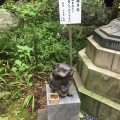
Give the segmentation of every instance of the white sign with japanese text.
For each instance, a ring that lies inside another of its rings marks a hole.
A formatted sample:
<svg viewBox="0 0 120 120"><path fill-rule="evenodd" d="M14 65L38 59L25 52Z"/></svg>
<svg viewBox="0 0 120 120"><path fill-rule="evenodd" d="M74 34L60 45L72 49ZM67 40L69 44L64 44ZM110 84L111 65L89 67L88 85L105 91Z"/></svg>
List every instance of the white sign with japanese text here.
<svg viewBox="0 0 120 120"><path fill-rule="evenodd" d="M59 6L60 20L60 24L74 24L81 23L81 0L59 0Z"/></svg>

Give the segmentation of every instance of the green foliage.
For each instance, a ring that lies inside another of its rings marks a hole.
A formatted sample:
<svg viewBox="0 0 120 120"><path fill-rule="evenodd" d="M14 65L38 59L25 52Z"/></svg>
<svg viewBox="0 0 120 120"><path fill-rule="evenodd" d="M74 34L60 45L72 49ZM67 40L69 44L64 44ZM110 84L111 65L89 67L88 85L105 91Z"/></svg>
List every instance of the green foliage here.
<svg viewBox="0 0 120 120"><path fill-rule="evenodd" d="M22 111L14 111L15 116L16 116Z"/></svg>
<svg viewBox="0 0 120 120"><path fill-rule="evenodd" d="M85 25L95 25L100 26L108 22L107 13L106 15L107 10L106 12L103 2L104 3L103 1L99 0L94 0L90 1L86 0L82 0L82 24Z"/></svg>
<svg viewBox="0 0 120 120"><path fill-rule="evenodd" d="M27 63L27 62L32 63L33 61L33 57L31 55L32 51L33 53L33 48L26 46L17 45L18 51L17 49L16 56L20 55L19 56L19 59Z"/></svg>
<svg viewBox="0 0 120 120"><path fill-rule="evenodd" d="M38 75L39 76L37 77L44 81L43 74L47 74L51 72L53 68L54 64L60 62L69 64L69 49L68 30L68 26L66 25L60 25L56 16L57 15L58 17L57 11L57 7L55 7L53 3L57 1L53 0L49 2L48 0L45 0L41 2L37 2L34 4L27 3L23 5L17 5L7 4L2 7L7 9L16 15L21 21L19 26L14 29L12 29L9 31L0 32L0 56L2 56L0 61L0 87L3 93L1 98L5 100L7 100L8 98L4 96L6 91L6 96L9 96L9 103L14 99L18 99L22 97L24 93L23 91L27 88L33 86L33 83L32 78ZM85 46L85 37L79 29L77 29L73 28L73 59L74 63L76 62L77 58L77 52ZM34 111L35 98L32 94L31 96L28 92L28 95L23 103L22 108L23 109L29 105L27 104L31 104L32 108L32 115ZM14 114L18 114L17 112Z"/></svg>
<svg viewBox="0 0 120 120"><path fill-rule="evenodd" d="M18 19L24 20L22 21L27 22L33 20L33 22L38 18L40 17L41 5L42 3L41 2L37 2L37 4L33 4L27 3L23 5L21 4L18 5L8 4L4 6L3 7L7 9L13 13L18 17L20 18Z"/></svg>
<svg viewBox="0 0 120 120"><path fill-rule="evenodd" d="M16 50L15 45L15 39L12 39L11 35L12 37L11 32L7 31L6 32L2 31L0 31L0 59L8 59L12 58L15 50Z"/></svg>
<svg viewBox="0 0 120 120"><path fill-rule="evenodd" d="M79 114L79 118L81 118L81 119L85 117L81 112Z"/></svg>
<svg viewBox="0 0 120 120"><path fill-rule="evenodd" d="M11 69L15 76L17 80L20 80L25 79L27 86L32 86L32 84L33 83L29 82L32 76L32 74L30 72L30 67L26 64L23 62L19 60L16 60L12 68L13 69Z"/></svg>
<svg viewBox="0 0 120 120"><path fill-rule="evenodd" d="M33 95L28 95L24 101L22 106L22 110L26 107L27 107L30 102L31 102L32 106L32 115L34 113L34 109L35 99Z"/></svg>
<svg viewBox="0 0 120 120"><path fill-rule="evenodd" d="M0 116L0 120L8 120L8 117Z"/></svg>
<svg viewBox="0 0 120 120"><path fill-rule="evenodd" d="M44 22L39 29L41 31L37 34L38 44L38 59L40 60L39 65L40 69L43 71L50 71L52 70L52 66L57 62L65 62L69 63L69 59L68 56L69 58L68 51L69 53L69 47L68 40L63 37L62 36L59 32L61 28L62 27L58 24L60 23L54 23L54 24L51 22ZM64 41L64 45L63 43ZM68 57L66 57L67 55Z"/></svg>
<svg viewBox="0 0 120 120"><path fill-rule="evenodd" d="M10 92L4 91L5 92L0 92L0 100L1 98L4 99L8 97L9 94L10 96Z"/></svg>

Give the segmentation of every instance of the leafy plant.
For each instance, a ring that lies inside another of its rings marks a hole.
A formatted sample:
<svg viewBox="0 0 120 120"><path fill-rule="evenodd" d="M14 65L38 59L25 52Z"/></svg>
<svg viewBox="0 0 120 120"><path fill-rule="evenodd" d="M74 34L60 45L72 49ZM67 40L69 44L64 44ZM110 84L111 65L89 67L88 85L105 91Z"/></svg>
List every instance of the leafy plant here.
<svg viewBox="0 0 120 120"><path fill-rule="evenodd" d="M55 0L49 1L50 0L45 0L41 2L37 1L34 3L36 4L26 3L23 5L17 5L7 4L3 6L3 7L7 9L16 15L21 21L19 26L14 29L12 29L9 31L0 33L0 40L4 40L0 44L1 48L0 55L2 55L3 56L1 62L0 67L1 65L0 72L0 86L4 93L5 92L10 92L9 96L9 103L13 100L15 100L22 97L24 93L23 91L27 88L33 86L33 83L32 78L36 76L42 80L44 80L44 76L52 71L53 67L57 62L61 62L69 64L69 49L68 30L68 26L66 25L60 25L57 18L58 16L56 9L57 10L54 5ZM81 31L79 29L75 29L73 27L73 60L75 64L77 57L77 52L85 46L85 38ZM22 109L23 109L29 105L27 104L31 104L32 108L32 115L34 112L34 108L35 100L34 96L28 93L28 95L24 101L22 105ZM6 101L8 98L3 97ZM19 114L19 111L14 114Z"/></svg>
<svg viewBox="0 0 120 120"><path fill-rule="evenodd" d="M0 92L0 99L1 99L5 100L8 96L9 94L10 96L10 92L4 91L5 92Z"/></svg>
<svg viewBox="0 0 120 120"><path fill-rule="evenodd" d="M31 52L33 52L33 48L29 47L25 45L26 46L17 45L17 49L18 49L16 54L17 58L19 55L19 59L27 63L32 63L33 61L33 57L31 56Z"/></svg>
<svg viewBox="0 0 120 120"><path fill-rule="evenodd" d="M16 116L22 111L14 111L15 116Z"/></svg>
<svg viewBox="0 0 120 120"><path fill-rule="evenodd" d="M30 102L31 102L32 106L32 115L34 113L34 109L35 99L33 95L28 95L24 101L22 106L22 110L26 107L27 107Z"/></svg>
<svg viewBox="0 0 120 120"><path fill-rule="evenodd" d="M13 41L12 37L12 33L9 31L0 31L0 59L5 59L3 60L11 59L14 55L14 51L16 50L15 43L16 43L15 38Z"/></svg>
<svg viewBox="0 0 120 120"><path fill-rule="evenodd" d="M108 22L108 20L104 5L103 3L105 3L103 1L99 0L87 1L89 0L82 0L82 24L84 25L88 25L86 26L91 25L102 25Z"/></svg>
<svg viewBox="0 0 120 120"><path fill-rule="evenodd" d="M28 86L32 86L32 82L31 84L30 80L33 75L30 73L29 74L30 70L30 69L28 65L27 65L23 62L19 60L16 60L14 66L12 67L12 71L16 77L16 79L21 81L22 80L24 79L26 82L27 87ZM15 84L15 83L16 82L12 83Z"/></svg>
<svg viewBox="0 0 120 120"><path fill-rule="evenodd" d="M8 117L0 116L0 120L8 120Z"/></svg>

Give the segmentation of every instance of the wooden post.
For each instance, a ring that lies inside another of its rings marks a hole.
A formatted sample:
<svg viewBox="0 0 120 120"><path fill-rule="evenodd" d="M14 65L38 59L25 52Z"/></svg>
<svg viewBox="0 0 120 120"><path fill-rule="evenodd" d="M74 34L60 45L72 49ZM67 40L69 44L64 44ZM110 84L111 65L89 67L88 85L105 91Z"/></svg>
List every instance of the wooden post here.
<svg viewBox="0 0 120 120"><path fill-rule="evenodd" d="M73 25L69 24L69 39L70 51L70 64L71 68L73 63L72 62L72 26Z"/></svg>

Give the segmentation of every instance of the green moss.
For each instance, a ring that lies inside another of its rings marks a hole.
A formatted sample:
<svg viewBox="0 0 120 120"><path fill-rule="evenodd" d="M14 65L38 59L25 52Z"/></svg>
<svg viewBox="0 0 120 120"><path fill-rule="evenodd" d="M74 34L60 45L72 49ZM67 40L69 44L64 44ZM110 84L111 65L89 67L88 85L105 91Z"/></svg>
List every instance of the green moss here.
<svg viewBox="0 0 120 120"><path fill-rule="evenodd" d="M21 109L21 105L17 102L19 101L13 101L9 107L8 106L6 114L2 115L5 119L6 116L8 119L9 120L33 120L37 119L37 116L36 115L32 115L30 111L29 113L26 109L22 110Z"/></svg>
<svg viewBox="0 0 120 120"><path fill-rule="evenodd" d="M111 108L111 107L104 104L101 104L100 107L98 119L99 117L99 120L119 120L120 118L120 111L116 110L118 109Z"/></svg>
<svg viewBox="0 0 120 120"><path fill-rule="evenodd" d="M102 73L98 73L100 72L94 71L89 69L89 71L86 79L85 86L86 88L98 94L108 98L116 102L120 103L120 99L119 98L120 94L118 90L119 90L119 79L116 79L116 78L105 75Z"/></svg>

